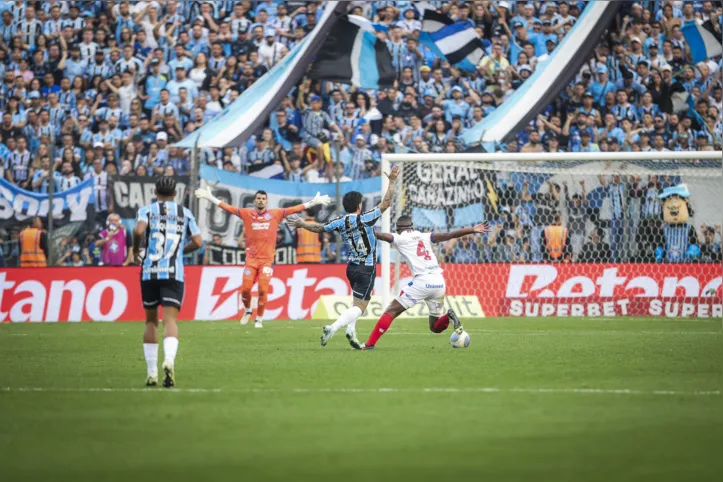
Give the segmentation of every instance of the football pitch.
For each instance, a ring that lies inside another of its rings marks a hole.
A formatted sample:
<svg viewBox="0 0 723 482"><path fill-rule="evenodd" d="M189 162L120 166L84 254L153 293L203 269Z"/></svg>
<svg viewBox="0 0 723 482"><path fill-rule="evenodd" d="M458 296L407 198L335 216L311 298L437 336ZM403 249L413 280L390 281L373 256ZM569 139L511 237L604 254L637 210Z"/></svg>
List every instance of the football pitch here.
<svg viewBox="0 0 723 482"><path fill-rule="evenodd" d="M177 389L143 389L146 368L141 345L143 324L0 324L0 464L3 481L155 481L159 480L328 481L408 480L413 481L695 481L718 480L723 469L723 398L721 391L723 348L720 321L625 319L495 319L463 320L472 340L470 348L454 350L448 344L449 334L429 334L426 321L397 321L372 352L352 352L341 332L324 348L319 347L320 323L309 321L269 321L262 330L232 322L181 323L181 341L176 366ZM362 341L374 323L359 322Z"/></svg>

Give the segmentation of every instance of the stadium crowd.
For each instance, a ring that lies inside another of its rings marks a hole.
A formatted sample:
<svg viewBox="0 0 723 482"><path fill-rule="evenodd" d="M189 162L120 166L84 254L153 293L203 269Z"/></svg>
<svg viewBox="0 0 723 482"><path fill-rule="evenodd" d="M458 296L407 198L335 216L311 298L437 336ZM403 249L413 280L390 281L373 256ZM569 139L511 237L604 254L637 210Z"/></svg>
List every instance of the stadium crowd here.
<svg viewBox="0 0 723 482"><path fill-rule="evenodd" d="M52 178L57 191L66 190L91 177L96 182L96 210L106 215L112 212L110 190L115 175L187 174L191 169L188 152L170 146L212 119L270 69L312 30L322 15L323 2L226 0L60 1L1 0L0 7L0 176L22 188L44 194ZM199 161L222 169L251 175L271 165L282 166L285 178L294 182L334 182L380 176L379 159L384 152L458 152L464 149L460 135L486 117L526 80L572 28L585 6L585 1L445 1L428 2L455 20L474 23L488 51L474 73L452 68L417 41L422 19L409 1L354 2L354 12L387 27L384 36L398 76L393 88L362 92L346 85L303 79L283 100L263 128L243 146L221 150L203 149ZM720 58L690 66L680 25L691 19L710 20L720 30L723 9L714 1L644 0L624 4L614 26L600 40L593 55L562 94L503 148L510 152L676 151L720 149L723 142L723 71ZM102 260L93 238L64 241L62 263L97 264ZM333 141L328 157L337 162L335 170L308 143L321 125ZM681 86L693 99L693 109L676 112L672 96ZM524 236L512 236L512 252L523 253L536 243ZM460 247L449 247L448 260L474 259ZM521 207L523 193L517 191L511 212ZM18 234L11 229L1 233L6 240ZM495 256L479 254L478 261L496 260Z"/></svg>

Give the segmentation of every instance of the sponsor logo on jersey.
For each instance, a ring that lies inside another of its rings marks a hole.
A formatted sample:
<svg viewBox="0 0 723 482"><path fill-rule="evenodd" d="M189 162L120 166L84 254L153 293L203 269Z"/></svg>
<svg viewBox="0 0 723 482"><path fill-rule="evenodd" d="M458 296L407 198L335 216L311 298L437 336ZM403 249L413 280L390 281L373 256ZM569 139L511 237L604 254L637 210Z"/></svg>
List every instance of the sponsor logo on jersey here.
<svg viewBox="0 0 723 482"><path fill-rule="evenodd" d="M252 226L252 230L269 230L270 226L270 223L268 222L263 223L253 222L251 228Z"/></svg>
<svg viewBox="0 0 723 482"><path fill-rule="evenodd" d="M145 272L150 273L165 273L174 274L176 270L175 266L165 267L155 266L151 266L153 267L144 268Z"/></svg>
<svg viewBox="0 0 723 482"><path fill-rule="evenodd" d="M444 284L426 284L426 288L429 289L445 288Z"/></svg>

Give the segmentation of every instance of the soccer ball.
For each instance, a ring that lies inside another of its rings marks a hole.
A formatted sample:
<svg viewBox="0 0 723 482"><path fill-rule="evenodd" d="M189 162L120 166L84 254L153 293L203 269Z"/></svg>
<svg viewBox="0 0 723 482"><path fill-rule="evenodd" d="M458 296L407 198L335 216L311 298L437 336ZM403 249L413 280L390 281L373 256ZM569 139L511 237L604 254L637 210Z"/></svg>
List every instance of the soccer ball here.
<svg viewBox="0 0 723 482"><path fill-rule="evenodd" d="M450 343L453 348L467 348L470 343L470 336L465 330L460 333L454 332L450 338Z"/></svg>

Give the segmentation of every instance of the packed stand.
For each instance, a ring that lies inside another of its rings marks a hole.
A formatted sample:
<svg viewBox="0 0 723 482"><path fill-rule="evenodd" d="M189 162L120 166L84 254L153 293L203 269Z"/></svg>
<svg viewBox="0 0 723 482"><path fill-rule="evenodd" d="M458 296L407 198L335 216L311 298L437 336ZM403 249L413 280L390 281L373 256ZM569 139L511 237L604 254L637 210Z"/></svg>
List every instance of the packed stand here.
<svg viewBox="0 0 723 482"><path fill-rule="evenodd" d="M188 152L170 147L217 115L299 43L314 27L322 16L323 2L233 1L184 1L168 0L105 2L4 0L0 4L0 76L5 80L0 87L0 168L5 179L25 189L46 193L52 178L56 189L63 191L90 177L96 181L96 208L106 229L113 209L110 193L115 175L187 174L191 169ZM270 165L281 166L285 178L296 183L346 181L380 176L380 156L387 152L457 152L464 149L460 136L488 115L533 74L575 24L585 2L429 1L455 21L468 21L475 25L488 51L474 73L454 69L417 41L422 19L409 1L354 2L354 12L388 28L385 38L398 76L394 88L361 92L349 86L303 79L279 105L264 127L242 147L219 150L201 149L200 161L222 169L251 175ZM685 2L651 0L625 4L615 25L600 42L593 57L561 96L503 148L510 152L698 150L721 148L721 59L687 66L680 22L697 17L721 24L721 9L711 1ZM97 239L72 245L66 262L99 263ZM672 86L679 83L694 97L695 115L673 113ZM498 239L496 246L512 243L511 251L523 253L539 244L528 237L515 236L513 240ZM80 260L72 261L75 247L80 247ZM479 261L495 259L481 254Z"/></svg>

